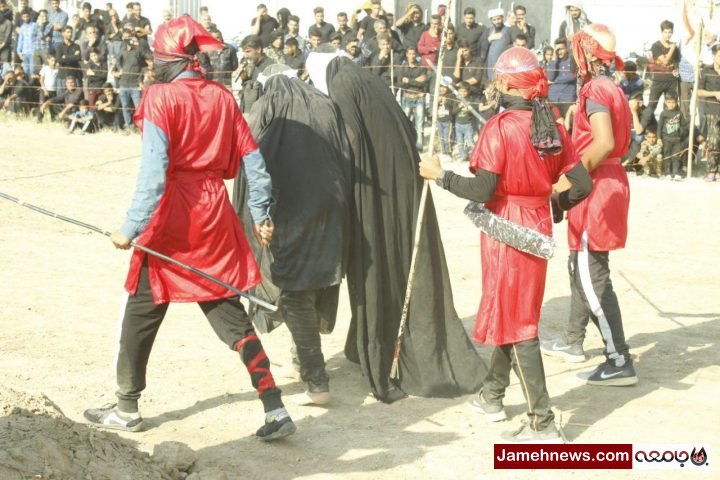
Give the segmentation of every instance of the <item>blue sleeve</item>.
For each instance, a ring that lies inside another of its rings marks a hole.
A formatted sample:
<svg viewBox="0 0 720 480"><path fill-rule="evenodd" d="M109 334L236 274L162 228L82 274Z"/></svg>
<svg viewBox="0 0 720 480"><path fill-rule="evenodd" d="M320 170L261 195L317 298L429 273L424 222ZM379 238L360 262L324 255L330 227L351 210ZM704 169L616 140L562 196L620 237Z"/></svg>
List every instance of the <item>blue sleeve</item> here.
<svg viewBox="0 0 720 480"><path fill-rule="evenodd" d="M269 210L273 203L271 178L266 169L265 161L259 149L256 150L244 156L243 161L243 171L246 176L248 185L248 205L254 224L258 224L270 219Z"/></svg>
<svg viewBox="0 0 720 480"><path fill-rule="evenodd" d="M133 199L123 224L120 228L120 232L131 240L138 236L146 227L156 208L165 189L166 173L169 164L168 149L168 139L164 132L158 127L146 119L143 125L143 149L139 174Z"/></svg>

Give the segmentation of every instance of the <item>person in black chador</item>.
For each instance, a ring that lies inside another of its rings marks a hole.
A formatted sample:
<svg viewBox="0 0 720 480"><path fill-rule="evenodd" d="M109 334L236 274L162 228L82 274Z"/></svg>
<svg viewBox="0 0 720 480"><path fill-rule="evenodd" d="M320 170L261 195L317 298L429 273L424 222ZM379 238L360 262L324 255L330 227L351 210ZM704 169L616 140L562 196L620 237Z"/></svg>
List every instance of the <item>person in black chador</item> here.
<svg viewBox="0 0 720 480"><path fill-rule="evenodd" d="M327 92L342 114L353 154L352 178L353 210L351 218L350 251L347 277L352 313L352 319L345 349L345 357L360 364L375 396L384 402L391 402L407 394L428 397L453 397L479 390L487 370L470 341L454 309L450 282L432 196L428 195L407 326L402 344L399 381L390 382L390 372L409 272L415 227L423 182L417 172L419 157L415 147L416 133L386 85L376 76L362 69L347 58L330 59L325 68L308 58L308 68L312 81L322 91Z"/></svg>
<svg viewBox="0 0 720 480"><path fill-rule="evenodd" d="M329 380L321 347L320 333L330 333L334 327L338 304L339 287L345 273L349 228L349 188L350 150L344 127L334 103L316 89L299 80L290 78L297 73L285 65L271 65L260 77L267 76L263 95L253 106L247 117L248 122L264 157L273 182L275 238L268 250L262 251L259 245L251 243L264 277L262 294L279 291L279 314L271 318L286 323L292 335L302 380L308 384L301 403L324 404L330 400ZM236 181L234 204L241 219L249 218L246 177L240 173ZM253 319L257 325L259 318L256 314Z"/></svg>

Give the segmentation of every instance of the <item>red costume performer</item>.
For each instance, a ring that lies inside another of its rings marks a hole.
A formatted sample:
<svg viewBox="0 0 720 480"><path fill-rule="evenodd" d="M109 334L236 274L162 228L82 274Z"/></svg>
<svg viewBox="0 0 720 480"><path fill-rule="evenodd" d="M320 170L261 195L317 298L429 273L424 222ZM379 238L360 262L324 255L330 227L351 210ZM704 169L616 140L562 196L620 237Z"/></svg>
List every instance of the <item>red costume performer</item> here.
<svg viewBox="0 0 720 480"><path fill-rule="evenodd" d="M592 187L589 176L579 162L567 132L553 121L551 112L545 103L548 87L548 81L534 54L523 47L514 47L502 53L495 67L496 78L503 95L504 112L491 118L483 129L470 161L471 171L477 176L471 180L443 171L438 181L443 187L460 196L483 203L492 212L515 223L552 236L551 196L553 184L565 173L574 187L556 200L563 209L570 208L588 195ZM494 422L505 418L502 402L509 380L511 365L519 376L528 407L529 423L518 431L503 435L507 440L515 442L560 442L560 435L554 424L554 414L550 408L538 338L538 325L545 286L547 261L523 252L483 234L481 238L482 278L482 298L475 325L474 336L476 341L495 346L489 371L480 393L472 399L471 404ZM421 174L427 178L435 178L425 173L421 163Z"/></svg>
<svg viewBox="0 0 720 480"><path fill-rule="evenodd" d="M272 227L267 212L272 201L270 180L262 157L231 93L219 83L208 81L202 75L197 62L196 53L220 49L224 46L188 15L161 25L155 36L153 48L158 83L147 89L135 114L135 121L143 132L143 154L135 194L124 224L111 238L117 248L128 249L131 240L192 266L241 290L246 290L260 282L260 276L240 223L230 202L223 180L236 177L242 161L249 185L249 203L259 240L266 245L272 236ZM129 294L125 308L117 362L118 405L85 411L85 418L94 425L128 431L142 430L142 419L138 410L138 401L144 388L148 360L155 337L171 301L197 302L219 338L240 355L265 408L265 424L255 433L261 440L273 440L293 433L296 428L285 409L269 368L270 363L241 303L234 293L193 273L137 250L133 253L126 285Z"/></svg>
<svg viewBox="0 0 720 480"><path fill-rule="evenodd" d="M610 279L609 251L625 247L628 232L629 184L621 159L629 149L631 128L631 114L628 103L622 91L604 72L614 63L618 71L623 69L623 62L615 54L615 36L605 25L593 24L585 27L573 38L573 53L576 61L581 88L574 119L573 140L579 156L591 175L596 186L588 199L568 214L568 237L570 250L571 306L569 322L565 333L557 340L543 342L542 349L547 354L561 356L570 361L585 361L583 343L587 324L590 318L597 326L605 344L606 361L591 372L583 375L589 385L631 386L638 381L626 341L619 304Z"/></svg>

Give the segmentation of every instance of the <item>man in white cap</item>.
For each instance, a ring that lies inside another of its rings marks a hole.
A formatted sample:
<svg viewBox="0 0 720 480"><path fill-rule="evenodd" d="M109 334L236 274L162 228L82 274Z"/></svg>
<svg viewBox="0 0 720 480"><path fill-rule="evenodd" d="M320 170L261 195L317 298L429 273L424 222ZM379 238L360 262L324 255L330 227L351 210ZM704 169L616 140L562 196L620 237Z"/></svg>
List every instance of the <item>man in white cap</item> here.
<svg viewBox="0 0 720 480"><path fill-rule="evenodd" d="M512 41L509 28L504 23L505 11L501 8L495 8L488 11L488 17L491 21L491 25L484 35L483 43L486 53L484 56L487 60L486 69L488 80L494 80L494 73L493 68L501 54L506 50L512 46Z"/></svg>

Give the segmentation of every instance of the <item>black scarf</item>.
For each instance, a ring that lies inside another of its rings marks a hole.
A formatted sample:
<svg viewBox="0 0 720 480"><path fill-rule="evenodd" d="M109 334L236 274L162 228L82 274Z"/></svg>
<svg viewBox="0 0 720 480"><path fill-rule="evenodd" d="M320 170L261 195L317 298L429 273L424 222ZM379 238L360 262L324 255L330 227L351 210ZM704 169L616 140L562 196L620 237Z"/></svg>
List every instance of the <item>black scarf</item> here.
<svg viewBox="0 0 720 480"><path fill-rule="evenodd" d="M563 149L561 137L551 111L544 98L536 98L532 100L526 100L520 96L501 94L501 105L508 110L519 110L532 111L531 128L531 140L534 147L541 156L559 154Z"/></svg>
<svg viewBox="0 0 720 480"><path fill-rule="evenodd" d="M194 40L185 50L186 55L173 55L167 56L163 55L160 60L157 56L154 62L154 69L156 78L155 83L169 83L189 67L197 60L196 54L200 51Z"/></svg>

